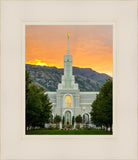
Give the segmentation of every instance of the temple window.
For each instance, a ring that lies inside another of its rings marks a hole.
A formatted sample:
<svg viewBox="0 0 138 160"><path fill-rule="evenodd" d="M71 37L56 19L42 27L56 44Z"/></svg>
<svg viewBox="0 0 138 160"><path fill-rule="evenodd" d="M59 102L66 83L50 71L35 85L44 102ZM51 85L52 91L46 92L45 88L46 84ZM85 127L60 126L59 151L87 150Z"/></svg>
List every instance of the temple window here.
<svg viewBox="0 0 138 160"><path fill-rule="evenodd" d="M66 95L65 98L65 107L71 107L71 96L70 95Z"/></svg>

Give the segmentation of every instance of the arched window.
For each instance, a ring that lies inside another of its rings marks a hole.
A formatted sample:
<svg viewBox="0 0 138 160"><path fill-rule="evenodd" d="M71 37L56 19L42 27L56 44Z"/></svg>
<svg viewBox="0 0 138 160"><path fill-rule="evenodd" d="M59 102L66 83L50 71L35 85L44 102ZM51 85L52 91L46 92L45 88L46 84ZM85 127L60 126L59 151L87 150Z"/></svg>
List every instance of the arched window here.
<svg viewBox="0 0 138 160"><path fill-rule="evenodd" d="M86 112L83 116L83 123L88 124L89 122L89 116Z"/></svg>
<svg viewBox="0 0 138 160"><path fill-rule="evenodd" d="M65 98L65 107L71 107L71 96L70 95L66 95Z"/></svg>

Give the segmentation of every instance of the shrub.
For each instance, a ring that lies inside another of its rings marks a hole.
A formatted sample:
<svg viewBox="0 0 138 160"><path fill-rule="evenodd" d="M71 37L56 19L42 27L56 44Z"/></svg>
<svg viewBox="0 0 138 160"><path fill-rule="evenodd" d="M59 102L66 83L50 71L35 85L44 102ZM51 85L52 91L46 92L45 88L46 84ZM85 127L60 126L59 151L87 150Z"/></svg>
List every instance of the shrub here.
<svg viewBox="0 0 138 160"><path fill-rule="evenodd" d="M79 129L80 129L80 125L76 125L76 128Z"/></svg>
<svg viewBox="0 0 138 160"><path fill-rule="evenodd" d="M59 129L59 125L56 125L55 129Z"/></svg>
<svg viewBox="0 0 138 160"><path fill-rule="evenodd" d="M82 119L81 115L78 115L75 119L77 123L82 123Z"/></svg>
<svg viewBox="0 0 138 160"><path fill-rule="evenodd" d="M67 125L67 128L72 128L72 125Z"/></svg>
<svg viewBox="0 0 138 160"><path fill-rule="evenodd" d="M61 117L58 115L57 114L54 118L54 123L56 123L56 124L61 122Z"/></svg>

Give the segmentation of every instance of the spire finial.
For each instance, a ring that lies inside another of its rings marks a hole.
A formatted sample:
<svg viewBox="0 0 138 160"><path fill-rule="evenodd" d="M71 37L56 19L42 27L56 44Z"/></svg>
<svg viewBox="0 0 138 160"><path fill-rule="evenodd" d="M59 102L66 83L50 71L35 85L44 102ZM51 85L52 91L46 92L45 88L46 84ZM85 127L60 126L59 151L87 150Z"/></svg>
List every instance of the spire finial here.
<svg viewBox="0 0 138 160"><path fill-rule="evenodd" d="M67 34L69 40L69 31Z"/></svg>
<svg viewBox="0 0 138 160"><path fill-rule="evenodd" d="M68 53L69 51L69 32L67 33L68 41Z"/></svg>

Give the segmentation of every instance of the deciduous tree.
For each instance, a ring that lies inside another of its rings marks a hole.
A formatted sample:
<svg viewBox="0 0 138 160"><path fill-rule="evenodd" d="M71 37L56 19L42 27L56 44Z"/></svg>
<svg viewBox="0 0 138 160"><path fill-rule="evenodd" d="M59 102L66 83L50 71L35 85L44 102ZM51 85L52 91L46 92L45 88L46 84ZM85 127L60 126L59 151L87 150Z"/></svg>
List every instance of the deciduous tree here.
<svg viewBox="0 0 138 160"><path fill-rule="evenodd" d="M28 71L26 71L26 130L28 126L29 127L44 127L44 124L47 122L49 122L51 112L52 104L50 102L47 94L45 94L45 92L44 88L40 88L36 86L30 76Z"/></svg>
<svg viewBox="0 0 138 160"><path fill-rule="evenodd" d="M96 99L92 104L91 119L94 124L98 126L105 126L107 129L109 126L112 131L112 80L110 79L109 78L106 82L101 88L98 95L97 94Z"/></svg>

